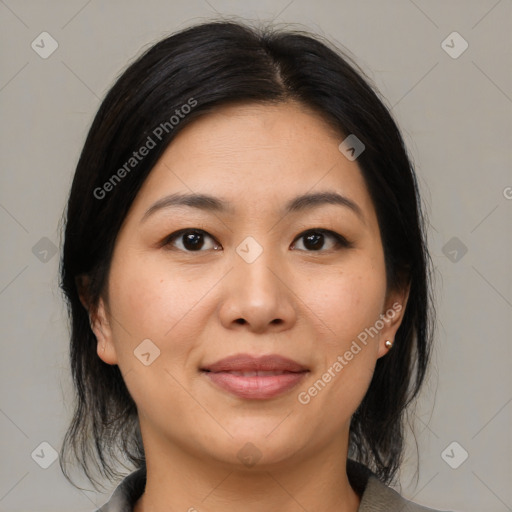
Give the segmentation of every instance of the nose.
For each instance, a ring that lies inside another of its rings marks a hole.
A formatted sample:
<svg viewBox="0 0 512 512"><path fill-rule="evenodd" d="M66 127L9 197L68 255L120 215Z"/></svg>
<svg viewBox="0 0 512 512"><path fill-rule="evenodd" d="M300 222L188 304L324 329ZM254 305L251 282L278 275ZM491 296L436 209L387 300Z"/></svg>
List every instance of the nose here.
<svg viewBox="0 0 512 512"><path fill-rule="evenodd" d="M219 312L221 323L228 329L248 330L254 333L270 332L275 333L290 329L296 321L297 315L295 302L291 284L291 278L277 261L269 252L265 251L252 263L247 262L236 253L234 259L234 267L222 282L223 289L222 294L224 299Z"/></svg>

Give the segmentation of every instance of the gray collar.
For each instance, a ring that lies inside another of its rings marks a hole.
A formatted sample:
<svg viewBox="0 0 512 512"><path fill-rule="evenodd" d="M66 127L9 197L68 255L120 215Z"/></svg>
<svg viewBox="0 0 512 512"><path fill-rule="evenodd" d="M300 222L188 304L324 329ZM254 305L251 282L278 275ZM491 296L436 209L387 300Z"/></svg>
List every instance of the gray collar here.
<svg viewBox="0 0 512 512"><path fill-rule="evenodd" d="M361 501L358 512L437 512L433 510L417 505L403 498L394 490L384 484L364 465L349 459L347 463L347 474L351 485L361 497ZM144 491L146 480L146 468L142 467L125 477L115 490L107 503L95 512L133 512L134 505Z"/></svg>

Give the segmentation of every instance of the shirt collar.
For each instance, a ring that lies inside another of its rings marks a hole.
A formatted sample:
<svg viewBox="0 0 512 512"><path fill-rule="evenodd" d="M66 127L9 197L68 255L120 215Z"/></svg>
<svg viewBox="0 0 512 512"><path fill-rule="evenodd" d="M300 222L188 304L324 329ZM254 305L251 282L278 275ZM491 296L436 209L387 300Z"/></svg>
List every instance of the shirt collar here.
<svg viewBox="0 0 512 512"><path fill-rule="evenodd" d="M401 497L397 492L384 484L365 466L350 459L347 462L347 474L350 484L361 497L361 502L357 512L375 512L397 510L401 507L404 511L409 510L408 506L409 502ZM106 504L95 512L133 512L134 505L144 492L146 481L146 467L144 466L125 477L115 490Z"/></svg>

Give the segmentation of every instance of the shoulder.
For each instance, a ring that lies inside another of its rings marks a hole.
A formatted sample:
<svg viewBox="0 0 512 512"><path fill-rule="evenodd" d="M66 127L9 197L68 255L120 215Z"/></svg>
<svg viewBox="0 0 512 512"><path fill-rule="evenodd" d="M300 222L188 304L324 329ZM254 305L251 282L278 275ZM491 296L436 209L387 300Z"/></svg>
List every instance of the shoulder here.
<svg viewBox="0 0 512 512"><path fill-rule="evenodd" d="M416 504L404 498L397 492L384 484L374 476L370 476L358 512L396 511L411 512L443 512Z"/></svg>
<svg viewBox="0 0 512 512"><path fill-rule="evenodd" d="M443 512L416 504L404 498L396 491L383 483L367 468L361 464L349 459L347 465L347 473L350 482L353 487L361 496L361 501L358 512L387 512L391 511L412 512Z"/></svg>
<svg viewBox="0 0 512 512"><path fill-rule="evenodd" d="M135 504L144 491L146 480L146 468L144 467L133 472L124 478L116 488L110 498L108 502L94 512L132 512Z"/></svg>

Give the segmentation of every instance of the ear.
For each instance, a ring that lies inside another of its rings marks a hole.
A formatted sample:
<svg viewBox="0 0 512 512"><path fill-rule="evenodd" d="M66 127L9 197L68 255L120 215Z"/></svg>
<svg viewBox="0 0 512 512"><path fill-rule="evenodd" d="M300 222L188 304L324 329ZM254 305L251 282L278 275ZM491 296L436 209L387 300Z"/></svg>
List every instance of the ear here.
<svg viewBox="0 0 512 512"><path fill-rule="evenodd" d="M88 275L84 274L75 277L75 283L80 300L82 304L87 311L89 310L89 286L90 280Z"/></svg>
<svg viewBox="0 0 512 512"><path fill-rule="evenodd" d="M400 289L389 293L386 298L384 309L380 316L380 320L384 323L384 327L380 331L379 338L379 342L378 359L386 354L393 349L386 346L386 341L388 340L392 343L394 343L396 333L402 322L406 308L410 290L410 283L409 283Z"/></svg>
<svg viewBox="0 0 512 512"><path fill-rule="evenodd" d="M97 354L106 364L114 365L118 363L117 356L113 339L111 324L109 318L109 313L105 301L100 297L97 307L91 317L91 327L97 339Z"/></svg>
<svg viewBox="0 0 512 512"><path fill-rule="evenodd" d="M89 287L90 281L89 276L86 275L76 276L75 280L80 300L89 315L91 329L95 335L97 340L97 354L105 363L113 365L117 363L117 356L114 345L107 307L103 298L100 298L97 306L94 306L89 299Z"/></svg>

